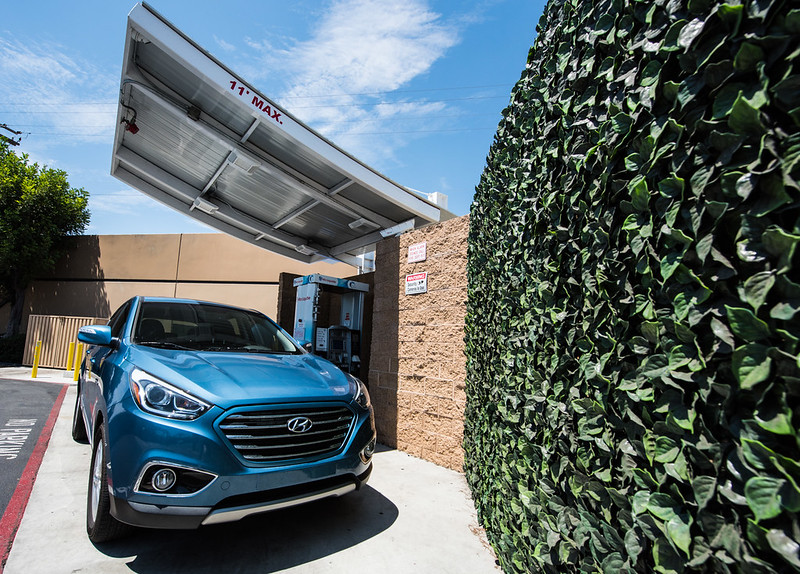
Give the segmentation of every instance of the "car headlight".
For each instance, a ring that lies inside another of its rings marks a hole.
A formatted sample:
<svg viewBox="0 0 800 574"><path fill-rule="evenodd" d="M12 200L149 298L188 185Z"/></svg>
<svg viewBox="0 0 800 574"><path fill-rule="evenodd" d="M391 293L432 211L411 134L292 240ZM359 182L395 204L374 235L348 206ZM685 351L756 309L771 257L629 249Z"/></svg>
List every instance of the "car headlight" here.
<svg viewBox="0 0 800 574"><path fill-rule="evenodd" d="M136 403L143 411L168 418L184 420L194 420L209 409L210 405L171 385L139 369L135 369L131 374L130 383L132 395Z"/></svg>
<svg viewBox="0 0 800 574"><path fill-rule="evenodd" d="M360 406L365 409L368 409L371 405L371 400L366 385L359 379L353 375L347 374L351 384L354 388L354 395L353 400Z"/></svg>

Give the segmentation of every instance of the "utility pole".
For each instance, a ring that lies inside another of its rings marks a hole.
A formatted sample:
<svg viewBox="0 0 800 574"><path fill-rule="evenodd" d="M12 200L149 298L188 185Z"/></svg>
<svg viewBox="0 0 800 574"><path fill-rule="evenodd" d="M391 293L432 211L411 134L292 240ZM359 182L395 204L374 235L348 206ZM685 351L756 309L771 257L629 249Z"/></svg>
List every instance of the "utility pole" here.
<svg viewBox="0 0 800 574"><path fill-rule="evenodd" d="M0 133L0 140L10 144L11 145L16 146L20 144L21 138L22 137L18 137L16 140L12 138L6 136ZM15 135L21 136L22 132L20 131L16 131L9 127L5 124L0 124L0 128L4 129L9 132Z"/></svg>

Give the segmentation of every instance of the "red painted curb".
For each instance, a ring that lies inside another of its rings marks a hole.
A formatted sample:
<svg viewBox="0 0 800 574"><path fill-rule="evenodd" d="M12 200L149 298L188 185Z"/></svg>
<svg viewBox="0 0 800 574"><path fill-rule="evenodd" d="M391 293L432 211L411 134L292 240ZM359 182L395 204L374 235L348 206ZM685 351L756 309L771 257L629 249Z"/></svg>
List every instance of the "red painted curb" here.
<svg viewBox="0 0 800 574"><path fill-rule="evenodd" d="M68 385L64 385L56 400L29 459L23 471L17 487L0 521L0 574L1 574L8 558L15 535L21 521L33 487L37 473L47 448L51 434L59 413Z"/></svg>

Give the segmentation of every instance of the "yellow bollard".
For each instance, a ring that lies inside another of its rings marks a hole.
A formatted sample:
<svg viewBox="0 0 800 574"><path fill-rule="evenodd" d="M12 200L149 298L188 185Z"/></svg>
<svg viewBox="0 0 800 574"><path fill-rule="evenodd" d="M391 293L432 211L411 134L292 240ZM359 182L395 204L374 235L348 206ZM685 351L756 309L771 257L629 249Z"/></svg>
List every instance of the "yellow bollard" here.
<svg viewBox="0 0 800 574"><path fill-rule="evenodd" d="M70 342L68 347L67 370L71 370L73 367L75 347L75 342Z"/></svg>
<svg viewBox="0 0 800 574"><path fill-rule="evenodd" d="M77 348L75 354L74 368L74 372L73 381L76 382L78 381L80 370L81 357L83 349L83 344L78 342Z"/></svg>
<svg viewBox="0 0 800 574"><path fill-rule="evenodd" d="M35 348L34 359L31 376L32 378L36 378L38 373L38 369L41 356L41 352L42 342L40 339L36 344Z"/></svg>

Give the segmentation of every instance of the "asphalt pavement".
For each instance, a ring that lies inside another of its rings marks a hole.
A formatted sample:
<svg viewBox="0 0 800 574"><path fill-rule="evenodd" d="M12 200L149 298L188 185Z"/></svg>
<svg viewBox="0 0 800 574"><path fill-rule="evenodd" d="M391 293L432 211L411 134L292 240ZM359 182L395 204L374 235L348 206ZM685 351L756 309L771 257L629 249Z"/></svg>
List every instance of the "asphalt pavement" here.
<svg viewBox="0 0 800 574"><path fill-rule="evenodd" d="M4 515L12 496L16 490L29 461L47 423L56 402L65 386L42 382L25 382L0 379L0 456L0 517Z"/></svg>
<svg viewBox="0 0 800 574"><path fill-rule="evenodd" d="M501 572L482 529L478 526L474 507L463 475L393 449L380 448L374 458L374 470L367 486L357 493L247 518L235 523L204 527L194 531L136 530L125 539L101 545L91 544L85 533L85 513L90 447L73 442L70 434L76 389L68 372L40 369L36 382L70 383L4 570L3 574L118 573L261 573L284 572L311 574L365 571L387 574L429 573L477 574ZM30 380L30 368L0 368L0 379Z"/></svg>

